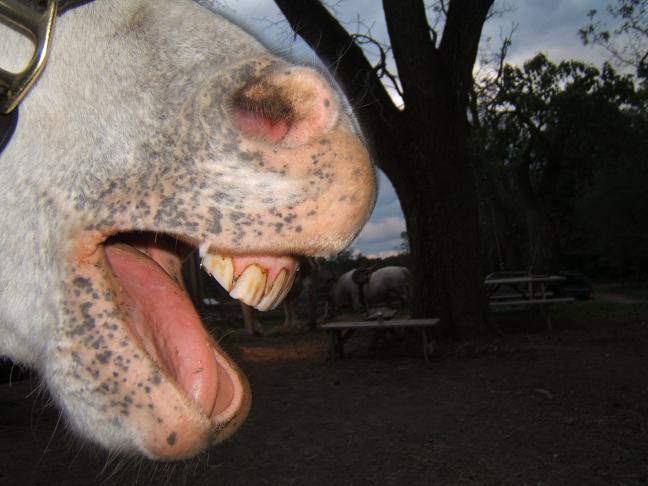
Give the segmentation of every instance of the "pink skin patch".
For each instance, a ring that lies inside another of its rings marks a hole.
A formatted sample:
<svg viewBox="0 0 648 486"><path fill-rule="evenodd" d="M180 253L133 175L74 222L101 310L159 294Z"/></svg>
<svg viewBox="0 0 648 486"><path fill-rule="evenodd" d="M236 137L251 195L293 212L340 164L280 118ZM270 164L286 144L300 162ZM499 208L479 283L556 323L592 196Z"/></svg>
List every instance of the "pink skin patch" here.
<svg viewBox="0 0 648 486"><path fill-rule="evenodd" d="M234 122L239 130L248 137L261 140L270 143L279 143L289 131L290 125L289 121L285 119L273 119L251 111L236 108L233 113Z"/></svg>
<svg viewBox="0 0 648 486"><path fill-rule="evenodd" d="M294 147L304 145L316 137L328 132L337 123L340 111L338 99L323 78L314 71L302 68L296 69L281 70L250 82L235 94L231 114L234 124L241 133L248 138L268 143Z"/></svg>

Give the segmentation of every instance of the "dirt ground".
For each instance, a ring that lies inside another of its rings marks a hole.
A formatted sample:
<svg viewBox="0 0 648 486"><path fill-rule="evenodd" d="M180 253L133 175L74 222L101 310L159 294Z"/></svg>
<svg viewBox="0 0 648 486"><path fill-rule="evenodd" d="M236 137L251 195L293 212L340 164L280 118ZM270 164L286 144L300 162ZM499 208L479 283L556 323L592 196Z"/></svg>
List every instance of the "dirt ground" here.
<svg viewBox="0 0 648 486"><path fill-rule="evenodd" d="M378 349L368 350L371 333L357 334L348 343L349 357L333 363L326 361L327 336L319 334L230 339L226 344L248 374L255 397L249 420L234 437L194 463L170 467L135 463L91 450L66 433L56 410L37 397L29 381L0 386L0 485L174 484L213 485L387 485L469 484L473 485L648 484L648 305L579 303L568 309L555 309L553 334L545 331L541 317L535 313L513 312L495 315L506 336L500 344L480 353L468 353L449 346L442 347L428 366L420 356L419 341L410 337L379 343Z"/></svg>

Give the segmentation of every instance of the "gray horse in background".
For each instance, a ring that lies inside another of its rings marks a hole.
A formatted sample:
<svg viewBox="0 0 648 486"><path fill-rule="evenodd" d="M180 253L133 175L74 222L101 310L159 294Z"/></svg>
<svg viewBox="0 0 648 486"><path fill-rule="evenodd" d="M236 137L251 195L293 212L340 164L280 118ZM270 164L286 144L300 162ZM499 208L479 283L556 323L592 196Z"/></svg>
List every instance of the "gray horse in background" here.
<svg viewBox="0 0 648 486"><path fill-rule="evenodd" d="M341 309L347 307L358 313L365 312L381 303L389 305L392 299L398 300L402 306L407 307L410 301L411 277L410 271L406 267L396 266L389 266L373 270L374 267L350 270L342 275L333 287L333 314L339 313Z"/></svg>

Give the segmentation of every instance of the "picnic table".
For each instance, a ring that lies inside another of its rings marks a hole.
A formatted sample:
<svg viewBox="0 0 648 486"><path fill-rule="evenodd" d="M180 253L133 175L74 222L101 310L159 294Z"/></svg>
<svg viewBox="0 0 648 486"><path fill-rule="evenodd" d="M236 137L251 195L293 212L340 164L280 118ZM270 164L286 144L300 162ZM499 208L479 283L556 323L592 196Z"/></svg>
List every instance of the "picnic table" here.
<svg viewBox="0 0 648 486"><path fill-rule="evenodd" d="M491 308L497 308L509 306L520 306L537 305L541 306L548 330L552 331L552 323L549 309L551 305L558 303L566 303L573 302L575 298L567 297L556 297L553 292L547 289L548 284L555 284L565 280L565 277L556 275L533 275L506 277L489 276L484 279Z"/></svg>
<svg viewBox="0 0 648 486"><path fill-rule="evenodd" d="M427 329L437 326L440 322L439 318L419 319L399 319L387 320L383 319L382 315L378 315L376 320L371 320L347 322L333 322L320 325L320 329L324 330L328 333L330 345L329 350L329 356L332 361L335 360L337 355L344 357L344 345L353 334L359 330L368 330L393 329L400 328L412 330L418 328L421 332L421 336L424 360L429 361L429 346L427 333Z"/></svg>

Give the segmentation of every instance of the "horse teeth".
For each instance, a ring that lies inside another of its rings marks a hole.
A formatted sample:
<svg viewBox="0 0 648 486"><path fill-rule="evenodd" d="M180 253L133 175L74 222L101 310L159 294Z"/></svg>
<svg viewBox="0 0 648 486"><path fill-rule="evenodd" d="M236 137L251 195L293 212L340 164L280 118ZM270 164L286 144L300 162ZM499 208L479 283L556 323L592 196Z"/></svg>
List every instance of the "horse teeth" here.
<svg viewBox="0 0 648 486"><path fill-rule="evenodd" d="M282 295L284 292L285 284L288 279L288 270L282 269L276 277L270 288L261 300L256 307L258 310L263 311L274 309L283 299Z"/></svg>
<svg viewBox="0 0 648 486"><path fill-rule="evenodd" d="M279 295L275 303L271 308L273 309L284 300L288 293L292 287L296 274L296 272L292 272L286 280L283 287L282 291Z"/></svg>
<svg viewBox="0 0 648 486"><path fill-rule="evenodd" d="M254 307L259 304L265 292L266 286L267 272L255 263L247 267L241 274L236 281L234 288L230 291L230 295L234 298Z"/></svg>
<svg viewBox="0 0 648 486"><path fill-rule="evenodd" d="M200 249L201 263L203 268L228 292L230 296L256 308L262 311L274 309L283 301L290 289L295 277L295 272L290 272L284 268L277 275L272 283L267 282L268 271L260 266L255 264L249 265L236 279L233 258L209 252L204 244Z"/></svg>
<svg viewBox="0 0 648 486"><path fill-rule="evenodd" d="M232 258L210 253L203 256L202 265L208 273L214 277L224 289L231 293L233 287L234 275L234 264Z"/></svg>

